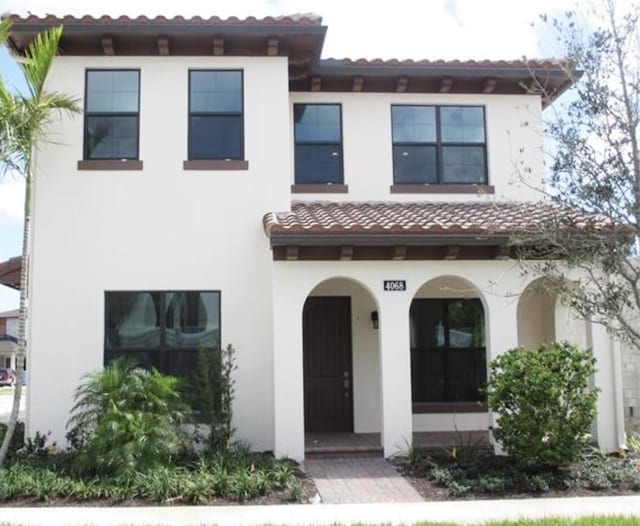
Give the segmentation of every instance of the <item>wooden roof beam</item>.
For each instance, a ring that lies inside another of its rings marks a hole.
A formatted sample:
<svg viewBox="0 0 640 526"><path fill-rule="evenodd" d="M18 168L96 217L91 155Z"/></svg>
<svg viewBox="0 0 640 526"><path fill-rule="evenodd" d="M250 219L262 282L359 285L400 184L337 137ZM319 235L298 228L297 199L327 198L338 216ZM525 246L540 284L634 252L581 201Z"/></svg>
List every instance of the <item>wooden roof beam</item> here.
<svg viewBox="0 0 640 526"><path fill-rule="evenodd" d="M349 261L353 259L354 250L352 246L343 246L341 247L340 248L340 254L339 259L342 261Z"/></svg>
<svg viewBox="0 0 640 526"><path fill-rule="evenodd" d="M287 261L293 261L298 260L299 256L299 247L297 246L287 246L286 249L286 254L285 256Z"/></svg>
<svg viewBox="0 0 640 526"><path fill-rule="evenodd" d="M163 56L167 56L171 54L170 53L169 40L167 36L159 36L157 40L158 49L159 55Z"/></svg>
<svg viewBox="0 0 640 526"><path fill-rule="evenodd" d="M279 39L275 37L272 37L268 39L267 48L267 55L270 56L278 56L279 52Z"/></svg>
<svg viewBox="0 0 640 526"><path fill-rule="evenodd" d="M405 246L393 246L392 260L397 260L395 261L404 260L406 257L407 251L407 247Z"/></svg>
<svg viewBox="0 0 640 526"><path fill-rule="evenodd" d="M396 88L396 92L400 93L405 92L406 92L408 85L408 78L406 77L399 77L397 81Z"/></svg>
<svg viewBox="0 0 640 526"><path fill-rule="evenodd" d="M353 78L353 82L352 91L355 92L362 92L363 90L364 82L364 78L361 76L357 76Z"/></svg>
<svg viewBox="0 0 640 526"><path fill-rule="evenodd" d="M495 259L502 260L506 260L510 258L511 251L511 247L509 246L498 246L500 247L496 247L495 255Z"/></svg>
<svg viewBox="0 0 640 526"><path fill-rule="evenodd" d="M451 92L453 81L451 77L443 77L441 80L440 88L440 92L443 93L447 93Z"/></svg>
<svg viewBox="0 0 640 526"><path fill-rule="evenodd" d="M483 89L483 93L488 94L492 93L494 92L496 87L497 81L495 78L487 78L484 85Z"/></svg>
<svg viewBox="0 0 640 526"><path fill-rule="evenodd" d="M101 39L101 43L104 55L111 56L115 55L115 51L114 47L113 38L111 35L103 35Z"/></svg>
<svg viewBox="0 0 640 526"><path fill-rule="evenodd" d="M444 252L443 259L448 260L454 260L458 258L460 251L461 246L449 246L445 247Z"/></svg>
<svg viewBox="0 0 640 526"><path fill-rule="evenodd" d="M223 56L224 54L224 39L221 37L214 37L213 40L213 54L216 56Z"/></svg>
<svg viewBox="0 0 640 526"><path fill-rule="evenodd" d="M317 76L313 76L311 80L311 91L320 91L321 87L321 77Z"/></svg>

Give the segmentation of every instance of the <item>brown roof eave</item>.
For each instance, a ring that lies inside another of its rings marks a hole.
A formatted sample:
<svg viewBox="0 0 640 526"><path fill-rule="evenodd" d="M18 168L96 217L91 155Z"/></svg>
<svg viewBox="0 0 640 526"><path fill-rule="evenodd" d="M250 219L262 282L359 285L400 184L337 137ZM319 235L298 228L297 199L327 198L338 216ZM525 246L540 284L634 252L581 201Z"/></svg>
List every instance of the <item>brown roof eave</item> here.
<svg viewBox="0 0 640 526"><path fill-rule="evenodd" d="M270 237L271 247L282 246L395 246L399 245L414 246L449 246L453 245L466 246L505 246L509 244L511 238L510 234L402 234L392 233L388 234L344 233L329 234L323 233L310 234L276 233L271 230Z"/></svg>

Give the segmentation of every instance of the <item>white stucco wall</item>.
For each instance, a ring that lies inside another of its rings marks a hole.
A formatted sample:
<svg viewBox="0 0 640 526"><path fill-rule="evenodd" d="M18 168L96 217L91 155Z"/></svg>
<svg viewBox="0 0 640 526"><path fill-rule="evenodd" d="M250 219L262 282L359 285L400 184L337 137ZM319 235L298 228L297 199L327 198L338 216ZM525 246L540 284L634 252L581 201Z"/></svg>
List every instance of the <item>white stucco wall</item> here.
<svg viewBox="0 0 640 526"><path fill-rule="evenodd" d="M306 92L291 94L291 127L293 131L293 103L340 103L342 107L344 182L350 188L347 194L329 194L332 201L368 200L389 201L419 201L425 199L435 201L491 199L525 201L537 200L542 197L539 191L544 172L542 151L541 98L530 95L474 95L452 94L358 93ZM488 174L489 184L495 186L495 195L461 194L390 194L390 187L393 183L391 112L391 104L476 105L485 106ZM327 194L312 194L300 193L293 196L299 200L327 200ZM293 184L293 151L290 159ZM521 177L526 177L527 184L521 184Z"/></svg>
<svg viewBox="0 0 640 526"><path fill-rule="evenodd" d="M140 158L144 163L143 171L77 171L76 164L82 157L83 117L55 125L53 139L61 144L45 146L37 159L39 167L35 209L32 266L30 357L30 393L27 411L30 433L52 431L52 440L62 441L73 392L83 373L103 367L104 290L221 290L222 344L232 343L237 351L236 400L233 419L239 435L259 450L273 449L273 427L271 251L261 223L264 212L289 208L289 121L288 79L287 58L175 57L63 57L56 59L48 88L84 97L85 68L141 68ZM249 163L249 171L184 171L181 166L187 155L188 68L241 68L244 72L244 99L245 157Z"/></svg>

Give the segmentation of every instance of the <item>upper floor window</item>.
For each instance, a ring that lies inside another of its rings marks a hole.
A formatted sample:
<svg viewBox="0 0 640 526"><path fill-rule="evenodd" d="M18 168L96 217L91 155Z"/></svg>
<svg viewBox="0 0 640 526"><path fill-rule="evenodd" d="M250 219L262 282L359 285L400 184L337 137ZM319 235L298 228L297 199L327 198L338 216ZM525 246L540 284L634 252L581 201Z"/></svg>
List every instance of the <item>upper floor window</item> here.
<svg viewBox="0 0 640 526"><path fill-rule="evenodd" d="M87 70L86 77L84 158L88 160L99 159L138 159L139 151L139 94L140 74L139 70Z"/></svg>
<svg viewBox="0 0 640 526"><path fill-rule="evenodd" d="M392 112L393 155L394 184L487 184L487 177L484 108L471 106L419 106L393 105Z"/></svg>
<svg viewBox="0 0 640 526"><path fill-rule="evenodd" d="M332 183L341 184L343 180L341 108L339 104L294 104L295 167L295 184L323 184Z"/></svg>
<svg viewBox="0 0 640 526"><path fill-rule="evenodd" d="M188 155L190 160L243 159L243 72L236 70L190 70L189 75L189 138Z"/></svg>

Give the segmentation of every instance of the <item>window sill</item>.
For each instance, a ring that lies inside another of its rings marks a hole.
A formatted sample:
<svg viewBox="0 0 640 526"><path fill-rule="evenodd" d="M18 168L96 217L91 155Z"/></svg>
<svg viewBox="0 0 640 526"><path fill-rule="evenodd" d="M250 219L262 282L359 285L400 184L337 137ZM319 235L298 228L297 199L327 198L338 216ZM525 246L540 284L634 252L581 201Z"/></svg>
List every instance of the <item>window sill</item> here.
<svg viewBox="0 0 640 526"><path fill-rule="evenodd" d="M212 171L231 170L249 170L249 164L247 160L222 159L217 160L187 160L183 161L183 170L208 170Z"/></svg>
<svg viewBox="0 0 640 526"><path fill-rule="evenodd" d="M82 160L77 162L77 169L80 170L127 171L139 171L143 169L143 161L126 159L120 160L116 159L110 160L103 159L105 160Z"/></svg>
<svg viewBox="0 0 640 526"><path fill-rule="evenodd" d="M390 190L392 194L416 193L426 193L441 194L445 193L460 194L495 194L495 187L492 185L470 184L395 184L390 186Z"/></svg>
<svg viewBox="0 0 640 526"><path fill-rule="evenodd" d="M412 410L413 414L440 413L483 413L489 411L486 402L414 402L412 405Z"/></svg>
<svg viewBox="0 0 640 526"><path fill-rule="evenodd" d="M291 185L291 192L294 193L348 193L348 185L340 184L326 183L328 184L295 184Z"/></svg>

